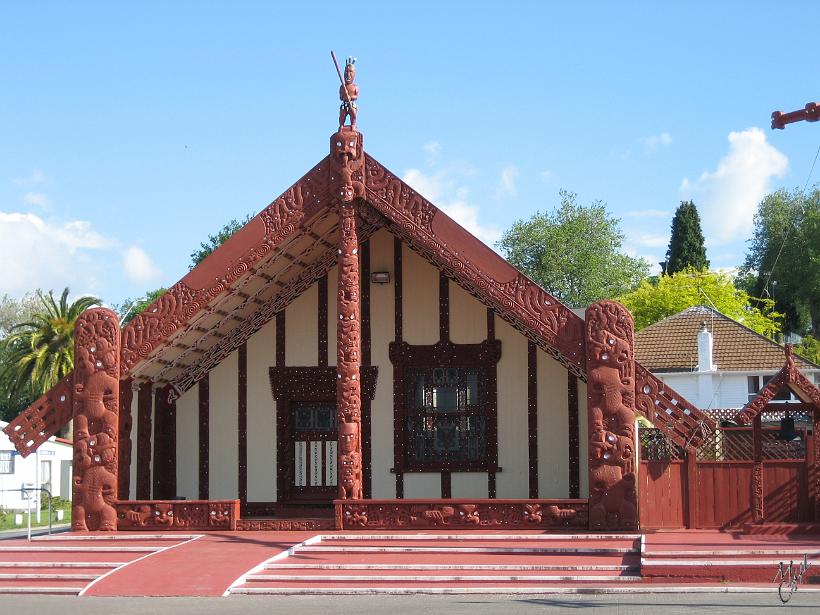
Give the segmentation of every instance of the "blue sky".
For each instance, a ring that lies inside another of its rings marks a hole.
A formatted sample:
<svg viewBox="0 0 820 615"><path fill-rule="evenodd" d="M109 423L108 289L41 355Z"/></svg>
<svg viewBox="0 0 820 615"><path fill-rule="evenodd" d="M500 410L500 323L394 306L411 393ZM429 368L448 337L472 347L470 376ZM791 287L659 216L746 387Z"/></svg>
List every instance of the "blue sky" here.
<svg viewBox="0 0 820 615"><path fill-rule="evenodd" d="M338 80L328 54L357 56L361 127L367 150L489 243L517 219L557 205L559 188L576 192L582 204L601 199L622 222L628 251L656 262L665 254L672 214L681 199L693 198L702 214L712 266L733 267L742 262L756 204L767 191L804 185L820 141L820 125L803 123L771 132L768 119L773 110L791 111L819 98L816 53L817 6L794 1L775 10L770 3L582 3L512 2L315 3L231 2L54 3L5 1L0 6L0 220L0 292L17 296L37 287L96 294L110 304L178 280L187 271L190 252L227 220L259 211L324 155L337 120Z"/></svg>

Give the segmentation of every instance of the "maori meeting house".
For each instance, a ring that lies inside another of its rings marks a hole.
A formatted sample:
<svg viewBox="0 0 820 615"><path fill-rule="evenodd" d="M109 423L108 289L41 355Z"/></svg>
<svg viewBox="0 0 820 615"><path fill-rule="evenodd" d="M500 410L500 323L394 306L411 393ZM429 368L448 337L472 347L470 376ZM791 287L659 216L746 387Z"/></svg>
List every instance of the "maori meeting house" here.
<svg viewBox="0 0 820 615"><path fill-rule="evenodd" d="M75 370L18 416L5 430L20 453L26 456L73 419L73 530L244 530L445 528L621 531L642 528L719 528L820 521L820 444L815 439L820 419L820 391L796 369L789 349L781 372L731 422L702 412L634 360L632 315L620 304L606 300L589 306L583 319L537 285L406 184L366 150L357 125L355 70L351 59L344 68L339 129L329 137L329 154L148 308L121 328L115 313L103 307L86 311L75 329ZM789 411L804 417L800 452L778 439L769 403L784 388L795 394ZM641 416L654 426L639 438L636 417Z"/></svg>

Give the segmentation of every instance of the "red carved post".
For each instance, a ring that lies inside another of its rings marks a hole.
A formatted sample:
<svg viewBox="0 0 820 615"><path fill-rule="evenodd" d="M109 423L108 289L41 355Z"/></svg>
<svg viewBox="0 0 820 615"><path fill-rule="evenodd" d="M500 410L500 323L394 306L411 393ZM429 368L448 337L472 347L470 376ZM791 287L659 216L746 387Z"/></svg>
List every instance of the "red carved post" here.
<svg viewBox="0 0 820 615"><path fill-rule="evenodd" d="M761 415L759 414L754 418L752 427L753 447L753 478L752 511L753 520L756 522L762 522L764 517L764 499L763 476L762 440L761 425Z"/></svg>
<svg viewBox="0 0 820 615"><path fill-rule="evenodd" d="M588 388L589 480L590 496L589 521L591 529L634 529L638 526L634 434L635 410L634 378L635 374L634 349L634 324L630 312L618 302L602 301L589 306L585 314Z"/></svg>
<svg viewBox="0 0 820 615"><path fill-rule="evenodd" d="M76 531L99 530L116 531L116 520L119 408L120 331L117 315L107 308L87 309L78 319L75 328L75 367L73 375L74 457L73 464L73 516L72 529Z"/></svg>
<svg viewBox="0 0 820 615"><path fill-rule="evenodd" d="M360 351L361 337L359 281L359 243L354 199L364 197L364 161L362 136L355 128L355 109L346 96L358 91L353 82L356 72L350 59L345 68L345 78L340 93L343 104L339 131L331 137L330 181L338 207L339 228L337 306L338 310L337 335L337 394L339 499L361 499L363 495L361 440L361 406ZM351 118L351 126L342 125L346 116Z"/></svg>

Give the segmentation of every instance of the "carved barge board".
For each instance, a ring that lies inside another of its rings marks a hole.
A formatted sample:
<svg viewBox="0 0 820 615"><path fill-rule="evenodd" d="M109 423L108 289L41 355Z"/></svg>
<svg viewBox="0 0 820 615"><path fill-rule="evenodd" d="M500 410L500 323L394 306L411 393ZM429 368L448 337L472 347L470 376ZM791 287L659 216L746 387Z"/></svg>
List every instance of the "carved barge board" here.
<svg viewBox="0 0 820 615"><path fill-rule="evenodd" d="M471 530L536 529L547 530L588 529L588 501L577 499L545 499L525 500L503 499L406 499L402 500L335 500L337 529L353 530L384 529L460 529Z"/></svg>

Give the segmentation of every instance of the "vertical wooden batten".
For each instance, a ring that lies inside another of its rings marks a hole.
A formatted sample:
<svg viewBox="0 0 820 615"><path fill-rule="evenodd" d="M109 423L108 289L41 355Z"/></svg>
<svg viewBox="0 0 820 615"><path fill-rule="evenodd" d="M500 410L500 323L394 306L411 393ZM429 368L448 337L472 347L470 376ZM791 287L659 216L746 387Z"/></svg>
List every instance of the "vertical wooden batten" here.
<svg viewBox="0 0 820 615"><path fill-rule="evenodd" d="M528 379L527 383L528 425L528 460L529 498L538 499L538 385L537 348L534 342L528 341Z"/></svg>
<svg viewBox="0 0 820 615"><path fill-rule="evenodd" d="M198 382L198 435L199 441L198 450L199 454L198 461L198 495L199 499L205 500L209 498L209 461L210 457L209 436L209 404L210 398L209 375L207 374Z"/></svg>
<svg viewBox="0 0 820 615"><path fill-rule="evenodd" d="M151 498L151 453L153 394L151 382L145 382L140 385L138 393L138 429L137 454L136 498L146 500Z"/></svg>
<svg viewBox="0 0 820 615"><path fill-rule="evenodd" d="M394 238L394 311L395 327L394 342L403 342L403 315L402 282L403 277L402 266L402 244L400 238ZM399 469L402 463L404 451L394 447L394 461L396 485L396 499L404 499L404 475ZM400 417L394 411L394 433L400 433L404 428ZM394 371L394 383L398 379ZM394 384L394 395L400 394L396 392Z"/></svg>
<svg viewBox="0 0 820 615"><path fill-rule="evenodd" d="M579 430L579 401L578 378L569 371L567 375L568 423L568 457L569 479L569 497L575 499L580 498L580 453Z"/></svg>

